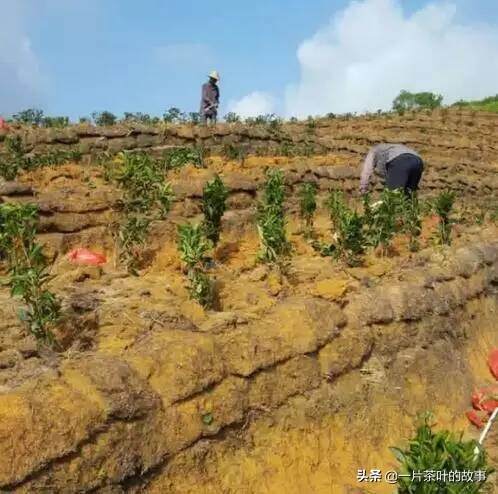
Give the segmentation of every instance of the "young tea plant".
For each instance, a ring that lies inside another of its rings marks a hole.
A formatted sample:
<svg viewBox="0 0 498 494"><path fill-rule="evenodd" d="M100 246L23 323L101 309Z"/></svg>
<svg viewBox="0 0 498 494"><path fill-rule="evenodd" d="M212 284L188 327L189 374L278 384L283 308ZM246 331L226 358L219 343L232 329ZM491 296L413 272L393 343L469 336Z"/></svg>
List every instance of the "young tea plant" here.
<svg viewBox="0 0 498 494"><path fill-rule="evenodd" d="M387 250L393 237L401 229L401 214L403 210L404 199L404 195L402 191L385 189L380 196L380 200L377 206L372 206L368 220L369 221L367 235L369 244L375 247L381 246L384 253Z"/></svg>
<svg viewBox="0 0 498 494"><path fill-rule="evenodd" d="M21 138L18 134L14 136L6 136L5 141L4 139L5 152L4 156L0 156L0 175L7 180L14 180L22 169L25 168L25 163L24 150Z"/></svg>
<svg viewBox="0 0 498 494"><path fill-rule="evenodd" d="M356 211L349 208L342 191L332 191L329 196L327 203L334 233L334 241L331 245L319 248L323 255L331 255L337 259L341 259L348 265L352 267L361 265L362 261L362 255L365 250L366 241L364 233L365 217L361 215Z"/></svg>
<svg viewBox="0 0 498 494"><path fill-rule="evenodd" d="M164 218L170 210L173 199L173 194L170 183L164 183L164 178L156 163L149 155L142 153L122 153L118 156L117 163L121 166L114 177L123 192L120 205L123 215L119 228L118 236L119 246L119 258L126 266L130 273L136 274L140 259L152 221Z"/></svg>
<svg viewBox="0 0 498 494"><path fill-rule="evenodd" d="M138 213L130 214L124 216L119 226L118 237L120 249L119 256L121 262L126 266L129 273L137 275L142 251L145 246L151 222L150 218L143 214Z"/></svg>
<svg viewBox="0 0 498 494"><path fill-rule="evenodd" d="M353 267L358 266L362 264L362 254L364 253L366 241L363 228L364 226L364 218L356 211L346 209L341 212L339 217L335 235L335 256L344 260L348 266Z"/></svg>
<svg viewBox="0 0 498 494"><path fill-rule="evenodd" d="M49 265L40 245L36 243L36 227L38 220L38 211L36 205L30 204L1 204L0 209L0 251L7 261L9 278L8 279L12 296L21 298L24 303L25 307L19 311L19 317L25 324L29 332L35 336L37 340L50 345L55 343L53 331L60 317L60 304L55 295L45 287L50 280Z"/></svg>
<svg viewBox="0 0 498 494"><path fill-rule="evenodd" d="M406 449L395 447L391 449L399 463L398 494L437 494L441 493L456 494L475 494L487 492L488 480L489 476L493 471L488 465L487 456L475 440L463 441L462 434L458 436L448 431L441 431L435 432L430 421L430 416L426 416L417 429L415 436L410 440ZM473 477L476 473L481 472L481 480L457 482L446 475L437 480L435 472L431 482L421 481L414 476L420 471L424 476L427 471L438 472L472 472Z"/></svg>
<svg viewBox="0 0 498 494"><path fill-rule="evenodd" d="M345 211L348 209L344 195L343 191L332 191L329 196L327 203L333 228L336 231L341 221L341 218Z"/></svg>
<svg viewBox="0 0 498 494"><path fill-rule="evenodd" d="M180 147L182 148L177 148L169 152L166 157L166 165L168 169L172 169L181 168L187 165L191 164L198 168L204 168L204 161L202 149L197 147L192 148L186 147Z"/></svg>
<svg viewBox="0 0 498 494"><path fill-rule="evenodd" d="M403 231L408 235L409 241L409 248L411 252L415 252L419 250L420 246L419 239L422 230L421 211L420 205L416 194L412 193L409 197L405 198L402 205L403 207L403 215L402 219L403 223Z"/></svg>
<svg viewBox="0 0 498 494"><path fill-rule="evenodd" d="M454 222L451 215L455 200L455 193L451 191L442 191L436 198L433 203L434 210L439 218L438 230L440 243L444 245L451 245L451 236L452 226Z"/></svg>
<svg viewBox="0 0 498 494"><path fill-rule="evenodd" d="M300 215L304 224L304 233L306 238L312 237L313 233L313 219L317 208L316 195L316 184L312 183L306 183L301 186L299 193L300 201Z"/></svg>
<svg viewBox="0 0 498 494"><path fill-rule="evenodd" d="M204 307L208 308L213 305L214 297L212 282L204 271L203 262L207 252L211 247L210 241L205 238L202 225L183 224L178 226L178 249L180 253L181 260L185 263L188 272L189 290L191 297Z"/></svg>
<svg viewBox="0 0 498 494"><path fill-rule="evenodd" d="M263 201L259 204L257 226L260 239L260 251L258 257L261 261L270 264L277 264L286 256L290 253L290 245L286 237L284 209L283 205L285 196L284 178L281 170L275 169L268 171L263 196Z"/></svg>
<svg viewBox="0 0 498 494"><path fill-rule="evenodd" d="M217 174L214 179L206 183L203 191L202 206L202 211L204 215L204 218L202 226L206 235L207 239L211 241L216 246L220 238L221 224L221 220L226 210L226 200L228 197L229 192L220 177Z"/></svg>

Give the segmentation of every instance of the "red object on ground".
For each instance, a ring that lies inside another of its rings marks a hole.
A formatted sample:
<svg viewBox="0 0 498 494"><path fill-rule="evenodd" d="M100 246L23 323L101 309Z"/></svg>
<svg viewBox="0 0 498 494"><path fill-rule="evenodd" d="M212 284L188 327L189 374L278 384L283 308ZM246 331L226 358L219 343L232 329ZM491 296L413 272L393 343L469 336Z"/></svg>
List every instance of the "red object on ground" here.
<svg viewBox="0 0 498 494"><path fill-rule="evenodd" d="M493 349L490 354L488 360L488 364L491 371L493 375L497 380L498 378L498 349Z"/></svg>
<svg viewBox="0 0 498 494"><path fill-rule="evenodd" d="M1 116L0 119L0 130L8 130L9 128L8 124L5 121Z"/></svg>
<svg viewBox="0 0 498 494"><path fill-rule="evenodd" d="M495 409L498 408L498 401L494 399L490 399L482 402L481 406L484 411L488 412L488 414L492 414Z"/></svg>
<svg viewBox="0 0 498 494"><path fill-rule="evenodd" d="M479 412L474 410L466 411L466 415L469 421L474 425L480 429L485 425L487 416L483 412Z"/></svg>
<svg viewBox="0 0 498 494"><path fill-rule="evenodd" d="M494 409L498 407L498 386L489 386L481 388L477 390L473 393L471 398L473 406L475 410L481 410L486 411L492 413Z"/></svg>
<svg viewBox="0 0 498 494"><path fill-rule="evenodd" d="M77 248L69 252L68 257L71 262L78 264L91 265L96 266L104 264L107 262L106 256L102 254L91 251L85 248Z"/></svg>

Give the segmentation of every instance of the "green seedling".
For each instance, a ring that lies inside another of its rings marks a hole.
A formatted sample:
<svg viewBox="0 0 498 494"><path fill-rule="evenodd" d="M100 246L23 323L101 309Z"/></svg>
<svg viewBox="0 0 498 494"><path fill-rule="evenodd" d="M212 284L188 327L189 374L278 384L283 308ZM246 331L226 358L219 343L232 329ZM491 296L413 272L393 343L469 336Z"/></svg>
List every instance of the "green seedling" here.
<svg viewBox="0 0 498 494"><path fill-rule="evenodd" d="M193 165L198 168L203 168L204 164L203 153L201 149L196 147L195 148L183 147L181 148L177 148L169 152L166 157L166 165L168 169L174 169L181 168L188 165Z"/></svg>
<svg viewBox="0 0 498 494"><path fill-rule="evenodd" d="M316 196L316 184L312 183L306 183L301 186L299 193L300 201L300 215L304 223L304 231L306 237L311 237L313 230L313 223L314 215L316 211L317 207Z"/></svg>
<svg viewBox="0 0 498 494"><path fill-rule="evenodd" d="M404 199L403 204L403 231L408 235L409 241L409 248L411 252L415 252L419 250L420 247L419 238L421 234L422 228L420 205L416 194L411 194L410 197Z"/></svg>
<svg viewBox="0 0 498 494"><path fill-rule="evenodd" d="M24 151L22 141L20 136L16 135L17 136L7 136L4 141L6 152L4 156L0 156L0 175L7 180L14 180L17 176L21 169L25 168Z"/></svg>
<svg viewBox="0 0 498 494"><path fill-rule="evenodd" d="M269 169L266 174L266 181L264 189L263 200L264 205L273 207L283 212L283 207L285 196L285 191L284 176L282 171L278 169Z"/></svg>
<svg viewBox="0 0 498 494"><path fill-rule="evenodd" d="M341 212L338 222L335 237L336 253L336 257L341 258L345 261L348 266L353 267L358 266L362 264L362 254L364 253L366 241L363 229L364 225L363 218L358 212L347 209Z"/></svg>
<svg viewBox="0 0 498 494"><path fill-rule="evenodd" d="M226 202L229 192L220 177L218 175L211 181L207 182L203 190L202 207L202 211L204 215L203 228L206 236L215 246L218 242L220 237L221 225L221 220L226 210Z"/></svg>
<svg viewBox="0 0 498 494"><path fill-rule="evenodd" d="M444 245L451 245L451 233L454 222L451 215L455 200L455 193L451 191L442 191L436 198L433 204L435 211L439 218L438 231L440 243Z"/></svg>
<svg viewBox="0 0 498 494"><path fill-rule="evenodd" d="M37 340L51 345L55 343L53 331L60 318L60 304L56 296L50 291L46 287L51 278L49 274L49 264L40 245L36 243L36 228L38 221L38 213L37 206L32 204L1 204L0 209L0 251L7 261L9 276L8 280L11 290L11 296L22 299L25 307L19 311L19 316L29 332L35 336Z"/></svg>
<svg viewBox="0 0 498 494"><path fill-rule="evenodd" d="M69 151L59 150L58 149L44 154L39 154L32 156L27 156L20 135L8 136L5 139L5 147L6 151L0 159L0 175L7 180L14 180L21 170L31 170L42 167L59 165L71 161L79 161L82 155L79 151L73 150Z"/></svg>
<svg viewBox="0 0 498 494"><path fill-rule="evenodd" d="M334 230L337 230L343 214L347 209L347 205L345 199L343 191L332 191L329 196L327 203L327 206L329 210L330 217L332 224Z"/></svg>
<svg viewBox="0 0 498 494"><path fill-rule="evenodd" d="M146 215L138 213L131 213L124 216L118 232L119 246L119 259L126 267L130 274L138 275L138 269L142 252L145 245L150 227L151 221Z"/></svg>
<svg viewBox="0 0 498 494"><path fill-rule="evenodd" d="M271 169L267 171L267 178L263 193L263 199L258 208L258 231L260 239L260 251L258 257L261 261L272 264L277 263L290 253L290 245L286 238L284 208L285 190L283 174L281 170L275 169Z"/></svg>
<svg viewBox="0 0 498 494"><path fill-rule="evenodd" d="M130 273L136 274L140 259L152 221L164 219L170 210L173 199L173 192L170 184L164 182L163 174L158 165L149 155L142 153L122 153L117 157L121 165L113 177L122 191L122 195L120 204L123 216L121 220L118 234L120 259L127 267Z"/></svg>
<svg viewBox="0 0 498 494"><path fill-rule="evenodd" d="M181 259L187 267L189 284L189 290L191 297L204 307L208 308L213 305L214 295L212 282L204 271L204 260L208 251L212 246L210 241L205 238L202 225L185 224L178 227L178 248Z"/></svg>
<svg viewBox="0 0 498 494"><path fill-rule="evenodd" d="M273 206L267 206L261 205L258 214L258 232L260 239L260 251L258 257L261 261L270 264L278 264L280 260L290 253L290 245L286 237L285 224L285 219L281 210Z"/></svg>
<svg viewBox="0 0 498 494"><path fill-rule="evenodd" d="M223 156L230 160L239 161L243 162L245 160L247 153L245 149L241 145L230 143L224 144L223 149Z"/></svg>
<svg viewBox="0 0 498 494"><path fill-rule="evenodd" d="M381 194L379 203L375 207L371 207L367 235L369 244L375 247L381 246L384 252L386 251L394 235L401 229L402 223L401 219L405 197L402 191L385 189Z"/></svg>
<svg viewBox="0 0 498 494"><path fill-rule="evenodd" d="M445 430L436 432L432 423L430 415L427 415L417 429L415 436L409 442L406 448L391 447L391 450L399 463L398 494L475 494L487 492L489 475L494 471L488 465L487 455L475 440L463 441L463 434L458 435ZM483 479L472 482L456 482L448 477L437 480L435 472L473 472L484 472ZM424 477L428 471L434 472L434 477L431 481L425 481ZM422 472L422 479L415 476Z"/></svg>

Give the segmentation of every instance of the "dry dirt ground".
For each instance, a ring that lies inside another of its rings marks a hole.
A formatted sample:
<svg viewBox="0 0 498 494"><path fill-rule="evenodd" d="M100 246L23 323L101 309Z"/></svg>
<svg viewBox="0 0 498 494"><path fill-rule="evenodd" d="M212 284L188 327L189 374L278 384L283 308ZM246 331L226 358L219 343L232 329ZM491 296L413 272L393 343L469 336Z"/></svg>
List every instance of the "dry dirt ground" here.
<svg viewBox="0 0 498 494"><path fill-rule="evenodd" d="M318 183L320 208L315 221L316 237L331 241L331 225L323 203L331 184L349 190L357 175L345 171L351 158L331 153L307 158L249 157L242 163L215 157L208 160L206 169L185 168L170 174L177 200L167 220L154 224L139 277L129 276L117 262L111 227L118 190L103 179L101 167L73 164L41 169L0 187L3 201L37 201L41 211L40 239L54 263L51 288L61 297L67 320L58 333L67 350L59 354L38 347L17 321L16 306L5 287L0 292L0 453L7 460L0 465L0 489L22 492L279 493L315 493L393 492L386 483L363 486L356 482L356 470L379 468L385 471L396 468L388 446L398 445L413 432L417 414L432 409L439 426L464 431L468 437L477 437L464 416L474 387L491 381L485 358L497 344L498 228L487 215L481 223L480 208L492 211L491 196L486 194L484 169L496 181L496 161L486 161L486 167L466 170L464 188L478 175L476 193L467 190L459 195L453 246L445 249L434 244L435 219L425 218L421 252L409 253L404 237L396 237L390 256L367 255L363 267L349 268L317 253L303 237L294 193L301 182L311 180ZM220 240L209 273L217 283L217 310L206 311L189 299L185 274L176 248L176 224L200 219L199 199L204 182L218 171L232 190ZM266 166L281 166L287 179L288 236L294 248L284 273L257 263L258 237L254 222L254 210ZM102 268L75 266L65 256L75 246L91 247L109 256ZM488 440L491 459L498 466L498 437L495 430ZM455 184L451 172L442 170L428 184ZM490 135L479 144L489 155Z"/></svg>

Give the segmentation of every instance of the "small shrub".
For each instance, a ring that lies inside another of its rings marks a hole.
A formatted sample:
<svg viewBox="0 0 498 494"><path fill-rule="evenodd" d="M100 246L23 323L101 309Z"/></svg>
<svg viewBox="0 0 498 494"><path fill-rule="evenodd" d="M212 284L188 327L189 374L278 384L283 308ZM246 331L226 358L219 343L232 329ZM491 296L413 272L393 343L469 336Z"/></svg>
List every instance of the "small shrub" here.
<svg viewBox="0 0 498 494"><path fill-rule="evenodd" d="M21 169L25 168L24 150L22 140L18 134L14 136L6 136L4 143L6 151L5 156L0 156L0 175L7 180L14 180L17 176Z"/></svg>
<svg viewBox="0 0 498 494"><path fill-rule="evenodd" d="M241 120L240 116L233 112L230 112L224 116L224 120L228 123L240 123L241 121Z"/></svg>
<svg viewBox="0 0 498 494"><path fill-rule="evenodd" d="M92 114L92 118L95 124L99 126L112 126L116 123L117 119L115 115L110 112L106 111L101 111L103 112L93 112Z"/></svg>
<svg viewBox="0 0 498 494"><path fill-rule="evenodd" d="M229 143L225 143L223 146L223 150L222 152L223 156L230 160L238 160L243 161L246 157L246 151L241 145L237 144Z"/></svg>
<svg viewBox="0 0 498 494"><path fill-rule="evenodd" d="M311 116L308 116L306 123L307 129L310 133L311 132L316 128L317 124L317 122L315 118Z"/></svg>
<svg viewBox="0 0 498 494"><path fill-rule="evenodd" d="M229 192L220 177L218 175L211 181L207 182L203 190L202 207L202 211L204 215L203 227L206 237L215 245L218 243L220 235L222 217L226 210L226 200L228 197Z"/></svg>
<svg viewBox="0 0 498 494"><path fill-rule="evenodd" d="M13 121L20 124L40 126L42 123L44 116L44 111L37 109L28 109L13 115Z"/></svg>
<svg viewBox="0 0 498 494"><path fill-rule="evenodd" d="M149 114L145 114L140 112L134 113L129 112L125 112L124 115L123 121L126 123L133 123L137 124L137 123L145 125L150 125L153 123L153 119Z"/></svg>
<svg viewBox="0 0 498 494"><path fill-rule="evenodd" d="M55 342L52 332L60 317L60 304L56 296L45 287L51 278L49 274L49 265L40 245L36 243L36 228L38 220L38 213L37 206L32 204L1 204L0 209L0 251L7 259L11 296L21 298L26 308L19 310L19 316L26 326L28 331L40 341L50 344Z"/></svg>
<svg viewBox="0 0 498 494"><path fill-rule="evenodd" d="M328 246L321 246L319 250L324 255L329 255L345 261L348 266L359 266L362 262L361 257L365 250L366 240L364 232L365 222L365 216L360 215L357 211L350 209L346 203L343 191L332 191L329 196L327 203L334 232L334 241L332 245Z"/></svg>
<svg viewBox="0 0 498 494"><path fill-rule="evenodd" d="M279 144L279 146L276 151L277 155L281 156L290 157L295 156L296 150L294 145L290 142L284 141Z"/></svg>
<svg viewBox="0 0 498 494"><path fill-rule="evenodd" d="M487 480L493 470L489 468L486 454L475 440L463 441L463 434L457 435L445 430L437 432L433 430L434 425L430 423L430 416L426 416L423 421L418 427L415 436L409 442L406 449L396 447L390 448L399 463L398 494L436 494L440 493L457 494L477 494L485 491ZM484 472L484 478L477 482L442 480L434 479L430 482L424 481L424 472L437 472L473 472ZM422 479L416 479L417 473L422 475Z"/></svg>
<svg viewBox="0 0 498 494"><path fill-rule="evenodd" d="M381 246L384 252L386 251L394 235L400 230L401 224L401 219L404 201L404 194L402 191L385 189L380 196L380 202L378 206L372 210L369 220L367 235L369 244L375 247Z"/></svg>
<svg viewBox="0 0 498 494"><path fill-rule="evenodd" d="M272 114L267 117L267 124L270 130L274 132L276 132L280 131L283 123L282 119L275 115L276 114Z"/></svg>
<svg viewBox="0 0 498 494"><path fill-rule="evenodd" d="M299 155L307 157L311 157L314 153L315 151L315 147L312 141L305 141L299 148Z"/></svg>
<svg viewBox="0 0 498 494"><path fill-rule="evenodd" d="M204 167L204 162L202 150L198 148L181 147L173 150L166 154L166 165L168 169L173 169L180 168L187 165L191 164L198 168Z"/></svg>
<svg viewBox="0 0 498 494"><path fill-rule="evenodd" d="M259 207L258 216L258 230L261 248L258 257L262 261L269 264L278 264L280 260L290 252L290 245L286 238L285 225L285 219L283 213L277 207L264 205Z"/></svg>
<svg viewBox="0 0 498 494"><path fill-rule="evenodd" d="M200 113L198 112L190 112L188 116L188 121L193 125L198 125L200 122Z"/></svg>
<svg viewBox="0 0 498 494"><path fill-rule="evenodd" d="M142 251L146 243L151 221L146 215L138 213L131 213L124 216L120 225L118 235L119 243L120 247L119 256L120 261L125 265L129 273L137 275Z"/></svg>
<svg viewBox="0 0 498 494"><path fill-rule="evenodd" d="M119 166L118 171L112 176L123 192L120 204L123 214L119 227L118 235L119 247L119 258L127 267L132 274L137 274L137 268L150 226L152 221L164 218L170 210L173 198L171 185L164 182L164 177L156 162L148 155L144 153L133 153L125 152L119 154L116 161Z"/></svg>
<svg viewBox="0 0 498 494"><path fill-rule="evenodd" d="M329 196L327 203L327 205L332 223L333 228L336 229L338 228L343 212L347 210L347 206L344 195L343 191L332 191Z"/></svg>
<svg viewBox="0 0 498 494"><path fill-rule="evenodd" d="M434 210L439 218L438 230L440 243L444 245L451 245L451 236L452 226L454 222L451 215L455 200L455 193L451 191L442 191L436 198L433 204L434 206Z"/></svg>
<svg viewBox="0 0 498 494"><path fill-rule="evenodd" d="M178 226L178 248L181 259L187 266L189 283L190 283L189 290L191 297L204 307L208 308L212 306L214 297L213 288L211 281L203 269L203 262L207 252L211 247L211 243L205 238L203 229L201 225L184 224Z"/></svg>
<svg viewBox="0 0 498 494"><path fill-rule="evenodd" d="M68 126L70 122L69 123L69 118L65 116L60 116L56 117L45 117L42 119L42 123L43 127L52 128L63 128Z"/></svg>
<svg viewBox="0 0 498 494"><path fill-rule="evenodd" d="M163 121L166 123L176 123L174 124L182 123L186 121L186 115L179 109L175 107L172 107L165 112L163 116Z"/></svg>
<svg viewBox="0 0 498 494"><path fill-rule="evenodd" d="M357 211L353 211L349 209L346 209L341 212L338 223L336 233L336 257L341 258L345 261L347 265L352 267L361 265L362 261L361 257L365 250L366 241L363 230L364 222L363 218Z"/></svg>
<svg viewBox="0 0 498 494"><path fill-rule="evenodd" d="M80 161L82 154L77 150L65 151L56 149L45 154L40 154L32 156L26 156L22 140L18 134L14 136L7 136L4 141L6 152L0 159L0 175L7 180L14 180L21 170L31 170L45 166L53 166L72 161Z"/></svg>
<svg viewBox="0 0 498 494"><path fill-rule="evenodd" d="M403 231L408 235L409 241L409 248L411 252L415 252L419 250L420 246L419 243L419 239L422 230L421 211L420 205L416 194L411 194L410 197L404 199L403 204Z"/></svg>
<svg viewBox="0 0 498 494"><path fill-rule="evenodd" d="M274 207L278 210L283 212L283 205L285 197L285 191L284 176L282 171L278 169L269 169L266 174L266 181L264 189L263 199L266 206Z"/></svg>
<svg viewBox="0 0 498 494"><path fill-rule="evenodd" d="M277 169L271 169L267 171L267 177L263 194L263 200L258 209L258 230L261 248L258 256L261 261L271 264L279 263L281 259L290 253L290 245L286 238L284 210L283 206L285 195L284 179L282 171Z"/></svg>
<svg viewBox="0 0 498 494"><path fill-rule="evenodd" d="M313 228L313 219L317 208L316 197L316 184L312 183L306 183L301 186L299 193L300 201L300 216L304 222L305 232L305 236L309 238L312 234Z"/></svg>

